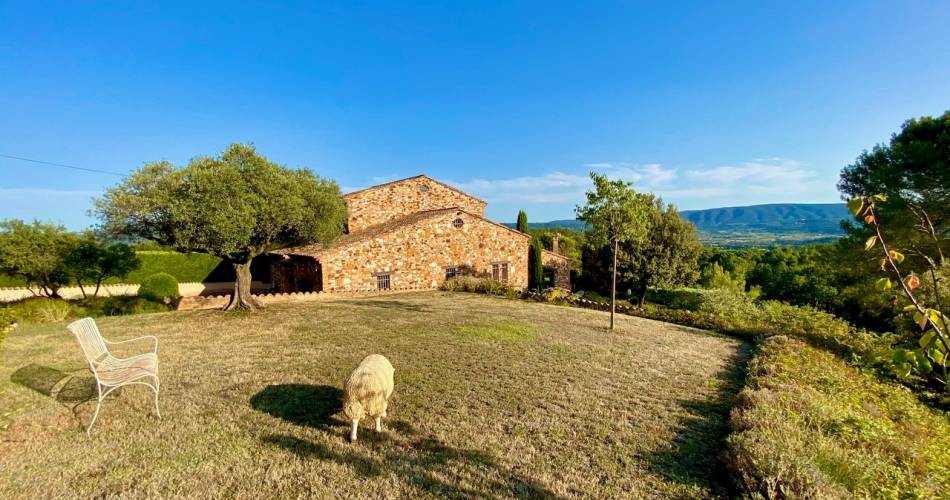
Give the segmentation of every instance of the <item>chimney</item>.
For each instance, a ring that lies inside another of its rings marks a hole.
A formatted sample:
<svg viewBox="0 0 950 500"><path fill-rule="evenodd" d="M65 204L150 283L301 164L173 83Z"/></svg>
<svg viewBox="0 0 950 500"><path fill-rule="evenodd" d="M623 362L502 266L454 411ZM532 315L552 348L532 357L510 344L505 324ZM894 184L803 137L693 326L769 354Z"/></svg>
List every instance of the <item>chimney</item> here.
<svg viewBox="0 0 950 500"><path fill-rule="evenodd" d="M552 236L552 252L556 254L559 254L559 235L560 234L556 233Z"/></svg>

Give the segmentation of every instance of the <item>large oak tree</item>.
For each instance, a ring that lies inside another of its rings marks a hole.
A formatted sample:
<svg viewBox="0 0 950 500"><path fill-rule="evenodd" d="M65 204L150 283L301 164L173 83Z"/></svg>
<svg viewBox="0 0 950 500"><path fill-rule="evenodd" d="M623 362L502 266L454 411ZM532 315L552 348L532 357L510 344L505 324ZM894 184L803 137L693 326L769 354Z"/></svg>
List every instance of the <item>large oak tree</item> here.
<svg viewBox="0 0 950 500"><path fill-rule="evenodd" d="M256 309L259 305L250 292L252 259L266 252L299 244L330 241L342 233L346 217L346 209L338 186L334 181L318 177L306 169L290 169L271 162L250 145L232 144L218 157L195 157L186 166L178 168L166 161L147 164L96 200L96 211L107 233L140 237L187 252L207 253L221 258L233 266L236 278L231 300L225 309Z"/></svg>

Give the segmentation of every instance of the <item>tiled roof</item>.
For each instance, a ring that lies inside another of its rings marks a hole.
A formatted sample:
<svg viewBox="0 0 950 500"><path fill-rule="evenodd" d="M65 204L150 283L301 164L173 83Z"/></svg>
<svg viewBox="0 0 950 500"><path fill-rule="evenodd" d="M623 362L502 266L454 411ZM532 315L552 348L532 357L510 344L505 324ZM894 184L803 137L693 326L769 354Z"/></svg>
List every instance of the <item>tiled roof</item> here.
<svg viewBox="0 0 950 500"><path fill-rule="evenodd" d="M343 195L343 199L358 193L406 181L420 178L424 178L430 181L441 185L449 189L457 192L463 195L478 201L487 205L485 201L461 190L450 185L432 178L423 174L418 175L381 184L372 186L351 192Z"/></svg>
<svg viewBox="0 0 950 500"><path fill-rule="evenodd" d="M315 244L273 251L272 254L316 257L331 249L347 246L388 233L402 226L447 213L463 211L458 208L449 208L417 212L404 217L392 220L372 226L358 232L346 234L335 240L328 245Z"/></svg>
<svg viewBox="0 0 950 500"><path fill-rule="evenodd" d="M566 256L546 249L542 249L542 254L545 255L558 258L565 260L570 260L570 258Z"/></svg>

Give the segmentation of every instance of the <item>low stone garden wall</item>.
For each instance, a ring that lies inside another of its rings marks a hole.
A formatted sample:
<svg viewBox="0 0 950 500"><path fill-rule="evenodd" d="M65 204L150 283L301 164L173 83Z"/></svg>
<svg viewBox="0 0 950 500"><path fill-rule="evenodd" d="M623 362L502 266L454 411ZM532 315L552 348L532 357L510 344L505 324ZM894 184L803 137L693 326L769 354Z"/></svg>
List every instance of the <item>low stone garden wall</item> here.
<svg viewBox="0 0 950 500"><path fill-rule="evenodd" d="M229 293L233 288L233 282L212 282L208 283L179 283L179 292L182 297L191 297ZM103 297L137 295L139 284L110 284L101 286L98 296ZM25 287L16 287L14 288L0 288L0 302L11 302L33 297L39 294ZM79 299L83 297L81 289L76 285L59 289L60 295L65 299ZM261 291L269 288L271 284L255 281L251 285L252 290L257 290ZM85 287L87 293L91 295L95 288L94 285Z"/></svg>
<svg viewBox="0 0 950 500"><path fill-rule="evenodd" d="M269 293L253 294L251 295L264 305L351 298L381 296L416 291L431 291L437 289L430 287L406 287L387 290L316 292ZM219 309L226 306L230 299L230 293L226 294L182 297L178 305L178 310Z"/></svg>

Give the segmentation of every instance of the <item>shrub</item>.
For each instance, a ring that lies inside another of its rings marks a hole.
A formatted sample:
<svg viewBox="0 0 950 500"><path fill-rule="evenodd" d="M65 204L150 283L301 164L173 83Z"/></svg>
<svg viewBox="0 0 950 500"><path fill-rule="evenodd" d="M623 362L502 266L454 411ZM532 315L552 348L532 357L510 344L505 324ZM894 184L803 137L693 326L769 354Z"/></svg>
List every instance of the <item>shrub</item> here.
<svg viewBox="0 0 950 500"><path fill-rule="evenodd" d="M652 288L647 290L646 300L651 303L660 304L675 309L683 309L693 311L699 310L703 303L705 290L688 288L672 289L662 289Z"/></svg>
<svg viewBox="0 0 950 500"><path fill-rule="evenodd" d="M472 276L456 276L444 282L440 289L446 291L465 292L480 293L511 298L520 298L521 292L507 284L487 278L480 278Z"/></svg>
<svg viewBox="0 0 950 500"><path fill-rule="evenodd" d="M944 415L921 404L909 390L895 383L882 381L849 365L832 354L785 336L775 336L764 341L750 364L749 381L731 415L733 433L728 439L727 461L747 496L771 498L898 497L943 497L950 485L950 423Z"/></svg>
<svg viewBox="0 0 950 500"><path fill-rule="evenodd" d="M76 312L70 303L64 300L41 297L36 297L23 300L9 305L5 309L13 320L19 322L47 322L62 321L68 318L77 316Z"/></svg>
<svg viewBox="0 0 950 500"><path fill-rule="evenodd" d="M119 296L115 297L93 297L76 302L75 307L80 310L82 316L113 316L165 312L169 311L173 306L150 298L130 296Z"/></svg>
<svg viewBox="0 0 950 500"><path fill-rule="evenodd" d="M0 344L1 346L7 335L13 328L16 320L10 310L6 308L0 308Z"/></svg>
<svg viewBox="0 0 950 500"><path fill-rule="evenodd" d="M146 278L141 284L138 291L139 297L160 301L164 301L169 302L180 298L179 291L178 282L175 277L167 273L156 273Z"/></svg>

